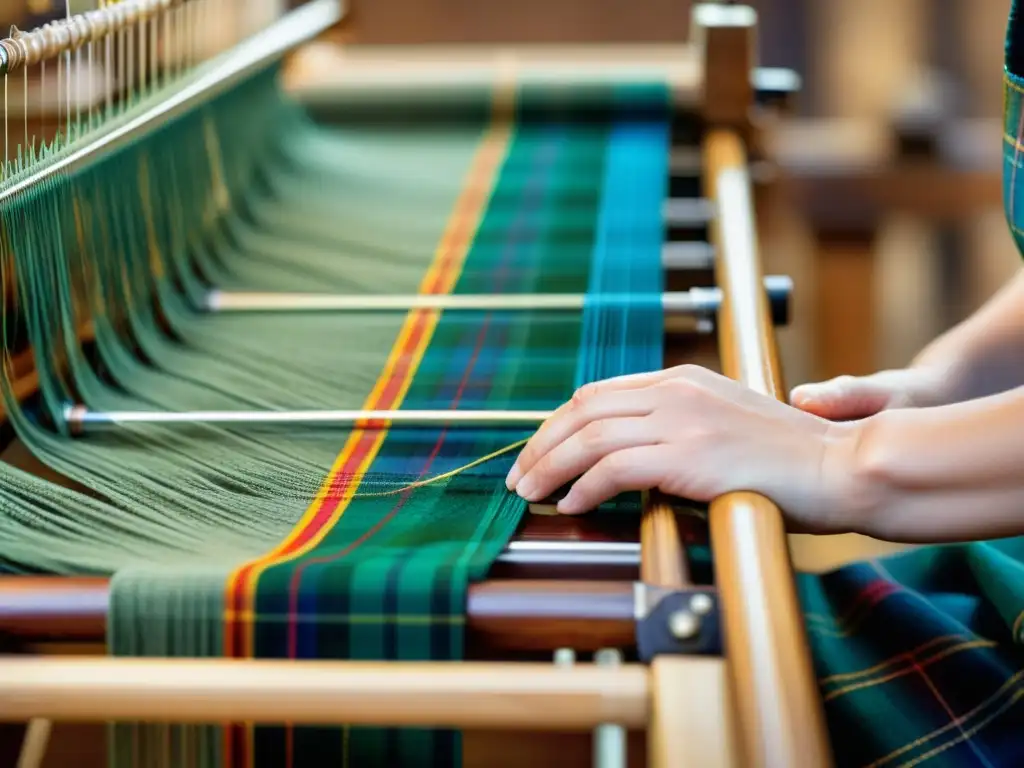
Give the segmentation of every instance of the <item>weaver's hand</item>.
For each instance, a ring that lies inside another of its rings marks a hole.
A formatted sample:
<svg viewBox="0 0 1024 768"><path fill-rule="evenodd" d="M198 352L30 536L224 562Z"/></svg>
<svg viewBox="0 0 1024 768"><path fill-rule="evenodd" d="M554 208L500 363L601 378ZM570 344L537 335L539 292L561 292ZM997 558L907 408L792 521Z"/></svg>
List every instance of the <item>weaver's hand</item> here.
<svg viewBox="0 0 1024 768"><path fill-rule="evenodd" d="M790 401L794 406L809 413L831 420L848 420L866 418L884 410L943 405L956 399L950 391L952 383L944 371L936 367L913 367L904 369L889 370L862 377L843 376L819 383L805 385L795 388L791 394Z"/></svg>
<svg viewBox="0 0 1024 768"><path fill-rule="evenodd" d="M729 491L747 490L767 495L784 509L794 529L824 532L846 529L843 514L845 466L856 445L857 424L835 424L759 394L734 381L696 366L684 366L647 374L616 378L585 386L546 421L522 451L507 480L507 486L529 501L539 501L578 477L557 509L564 514L584 513L621 492L653 489L699 501L708 501Z"/></svg>

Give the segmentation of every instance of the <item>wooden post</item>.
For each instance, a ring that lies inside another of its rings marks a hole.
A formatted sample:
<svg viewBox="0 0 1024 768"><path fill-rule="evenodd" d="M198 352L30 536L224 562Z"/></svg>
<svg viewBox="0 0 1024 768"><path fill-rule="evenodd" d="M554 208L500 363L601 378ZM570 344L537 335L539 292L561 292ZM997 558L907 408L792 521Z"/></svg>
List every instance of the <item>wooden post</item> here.
<svg viewBox="0 0 1024 768"><path fill-rule="evenodd" d="M815 379L823 380L842 375L865 375L875 372L878 358L876 338L876 259L875 252L876 232L869 224L861 228L825 229L816 232L814 340L815 344Z"/></svg>
<svg viewBox="0 0 1024 768"><path fill-rule="evenodd" d="M754 494L728 494L713 501L708 514L725 643L727 677L735 706L737 737L736 752L739 763L749 767L803 765L830 766L832 757L793 577L781 512L773 503ZM698 6L694 12L695 27L723 26L724 30L701 29L705 78L711 78L714 66L725 68L704 85L703 115L710 125L703 144L705 194L716 206L710 239L716 250L715 280L724 297L717 319L718 341L723 373L766 395L783 398L776 343L763 287L747 155L738 122L749 121L749 107L742 108L736 95L754 63L756 16L752 9L736 6Z"/></svg>
<svg viewBox="0 0 1024 768"><path fill-rule="evenodd" d="M648 728L647 760L649 768L744 768L750 764L739 761L734 723L734 712L730 692L726 661L715 658L675 657L659 657L651 664L650 721Z"/></svg>

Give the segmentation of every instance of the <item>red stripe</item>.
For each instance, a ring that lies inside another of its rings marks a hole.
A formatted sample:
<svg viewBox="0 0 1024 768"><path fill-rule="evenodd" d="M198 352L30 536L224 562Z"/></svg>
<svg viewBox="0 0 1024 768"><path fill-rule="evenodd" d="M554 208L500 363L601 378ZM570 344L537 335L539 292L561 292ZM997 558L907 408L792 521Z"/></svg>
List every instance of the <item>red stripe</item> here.
<svg viewBox="0 0 1024 768"><path fill-rule="evenodd" d="M288 658L297 658L297 644L298 622L292 619L298 614L299 587L304 571L313 564L323 564L340 560L349 554L374 535L398 514L409 498L413 489L407 489L390 511L369 529L339 552L305 560L293 570L289 586L289 613ZM450 407L454 409L458 406L483 348L492 319L490 313L479 329L472 354L459 385L453 397ZM439 454L447 436L447 426L440 433L418 476L418 480L424 477Z"/></svg>
<svg viewBox="0 0 1024 768"><path fill-rule="evenodd" d="M316 513L299 534L277 554L276 558L287 556L315 537L323 527L330 524L353 474L375 442L374 436L364 432L346 461L334 476ZM251 620L240 616L253 572L259 560L242 566L233 582L234 588L228 598L232 608L231 616L225 631L225 652L228 657L239 657L244 647L245 631ZM410 346L414 352L424 334L426 321L431 316L425 310L414 314L415 323L400 354L399 364L392 369L381 395L374 403L372 409L386 410L391 407L410 374ZM457 220L456 228L450 232L449 243L453 238L458 245L465 241L470 224L465 213L471 207L479 209L481 199L486 197L484 185L480 185L461 197L456 203L453 213ZM461 272L461 259L456 259L456 250L448 246L434 263L435 278L420 292L428 294L451 291L449 278L453 266ZM252 762L244 727L232 725L227 740L227 756L229 763L248 765ZM482 167L491 179L498 162L491 162Z"/></svg>

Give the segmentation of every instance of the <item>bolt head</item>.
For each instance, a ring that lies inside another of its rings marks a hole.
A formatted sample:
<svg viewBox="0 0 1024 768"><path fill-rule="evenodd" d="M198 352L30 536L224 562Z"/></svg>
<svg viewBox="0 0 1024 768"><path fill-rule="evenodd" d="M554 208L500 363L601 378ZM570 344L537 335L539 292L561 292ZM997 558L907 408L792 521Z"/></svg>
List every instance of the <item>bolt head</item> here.
<svg viewBox="0 0 1024 768"><path fill-rule="evenodd" d="M689 608L696 614L702 616L709 614L713 608L713 600L706 594L699 593L692 596Z"/></svg>
<svg viewBox="0 0 1024 768"><path fill-rule="evenodd" d="M674 637L681 640L691 639L699 633L700 627L700 619L693 613L686 610L680 610L671 614L669 618L669 630Z"/></svg>

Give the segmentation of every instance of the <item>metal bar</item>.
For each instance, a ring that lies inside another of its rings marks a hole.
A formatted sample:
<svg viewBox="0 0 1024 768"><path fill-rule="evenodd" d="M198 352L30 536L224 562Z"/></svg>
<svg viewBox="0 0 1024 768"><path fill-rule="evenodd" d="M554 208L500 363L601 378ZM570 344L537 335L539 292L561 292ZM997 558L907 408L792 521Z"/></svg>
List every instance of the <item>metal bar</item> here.
<svg viewBox="0 0 1024 768"><path fill-rule="evenodd" d="M511 541L505 551L521 553L591 553L614 554L627 554L638 555L641 547L640 543L636 542L602 541L574 541L552 540Z"/></svg>
<svg viewBox="0 0 1024 768"><path fill-rule="evenodd" d="M715 207L711 200L700 198L672 198L664 201L662 208L662 215L665 225L669 227L691 227L709 224L714 217Z"/></svg>
<svg viewBox="0 0 1024 768"><path fill-rule="evenodd" d="M112 122L106 132L101 132L93 139L23 179L0 191L0 205L52 178L79 170L201 104L237 85L242 80L271 65L297 46L336 24L343 17L343 3L339 0L313 0L305 5L289 13L270 26L236 45L231 50L188 75L171 93L156 92L153 105L125 122Z"/></svg>
<svg viewBox="0 0 1024 768"><path fill-rule="evenodd" d="M556 552L506 552L500 555L497 562L507 565L532 566L600 567L638 567L640 563L639 553L615 552L583 552L560 551Z"/></svg>
<svg viewBox="0 0 1024 768"><path fill-rule="evenodd" d="M627 768L627 736L625 728L620 724L612 722L600 724L595 730L593 736L593 768ZM594 656L594 664L599 667L613 669L622 667L622 654L616 649L601 649Z"/></svg>
<svg viewBox="0 0 1024 768"><path fill-rule="evenodd" d="M550 311L555 312L580 311L589 304L596 306L631 306L644 299L629 293L596 295L560 293L525 294L430 294L376 295L227 291L211 290L206 297L205 310L212 312L376 312L426 310L449 311ZM711 315L718 311L722 296L721 289L698 287L683 291L661 293L660 302L664 313L674 315ZM770 276L764 279L765 288L774 302L787 300L792 287L790 279L783 276ZM690 255L679 251L680 261Z"/></svg>
<svg viewBox="0 0 1024 768"><path fill-rule="evenodd" d="M712 269L714 262L714 249L707 243L698 241L690 242L668 242L662 248L662 266L666 271L679 270L701 270Z"/></svg>
<svg viewBox="0 0 1024 768"><path fill-rule="evenodd" d="M160 425L253 426L264 425L313 427L318 426L351 429L383 429L394 426L415 427L436 427L441 426L535 428L550 415L551 411L475 410L364 410L223 411L92 411L81 405L67 405L63 414L72 431L94 431L106 428L133 425Z"/></svg>
<svg viewBox="0 0 1024 768"><path fill-rule="evenodd" d="M581 567L596 566L609 566L638 567L640 563L641 544L637 542L614 542L544 541L531 540L510 542L498 559L499 563L514 565L549 565Z"/></svg>
<svg viewBox="0 0 1024 768"><path fill-rule="evenodd" d="M224 291L213 290L207 295L205 310L212 312L303 312L307 311L358 312L429 310L458 311L580 311L589 303L607 306L628 306L643 300L636 295L627 293L592 296L585 294L425 294L403 295L366 295ZM713 312L712 303L717 296L713 289L696 289L685 292L665 292L660 297L664 311L675 314L693 314Z"/></svg>
<svg viewBox="0 0 1024 768"><path fill-rule="evenodd" d="M340 662L213 659L47 658L4 657L0 666L0 721L21 721L42 716L56 721L134 721L187 723L238 722L409 726L522 730L588 730L610 720L634 728L644 728L648 710L647 669L637 664L608 669L586 664L561 669L550 664L458 662Z"/></svg>

